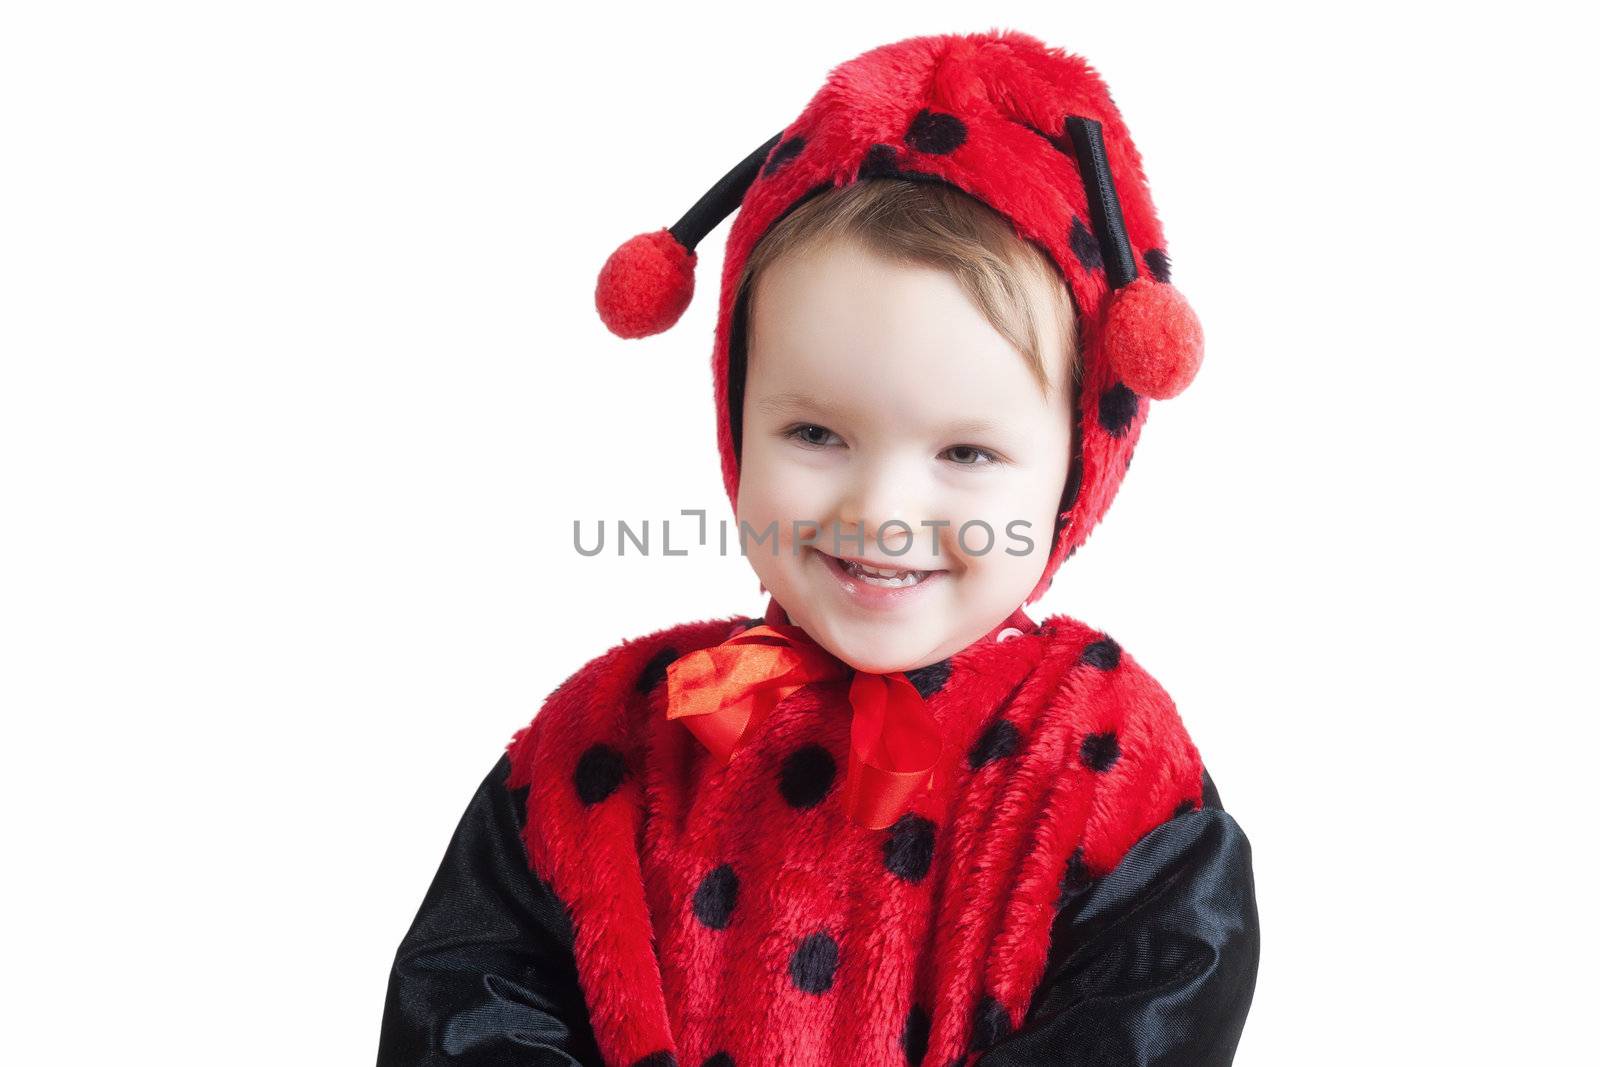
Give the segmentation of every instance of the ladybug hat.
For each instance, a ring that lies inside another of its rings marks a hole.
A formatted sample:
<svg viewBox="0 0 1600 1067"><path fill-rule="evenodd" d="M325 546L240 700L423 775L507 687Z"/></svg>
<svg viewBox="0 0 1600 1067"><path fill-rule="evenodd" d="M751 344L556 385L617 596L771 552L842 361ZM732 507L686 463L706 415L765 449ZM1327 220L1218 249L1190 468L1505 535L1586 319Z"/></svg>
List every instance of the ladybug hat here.
<svg viewBox="0 0 1600 1067"><path fill-rule="evenodd" d="M1127 469L1151 400L1172 398L1191 382L1202 358L1200 322L1170 281L1167 249L1138 154L1103 79L1086 61L1017 31L998 30L980 34L922 36L879 47L837 66L798 117L719 179L676 224L629 239L610 256L599 274L595 305L610 331L633 339L665 331L678 320L693 296L697 242L737 210L727 242L713 360L721 466L730 501L737 505L745 355L743 301L737 300L738 283L751 250L779 219L811 196L869 178L948 182L1009 219L1018 235L1044 249L1066 280L1076 313L1082 366L1074 403L1079 428L1048 562L1026 603L1035 602L1106 511Z"/></svg>

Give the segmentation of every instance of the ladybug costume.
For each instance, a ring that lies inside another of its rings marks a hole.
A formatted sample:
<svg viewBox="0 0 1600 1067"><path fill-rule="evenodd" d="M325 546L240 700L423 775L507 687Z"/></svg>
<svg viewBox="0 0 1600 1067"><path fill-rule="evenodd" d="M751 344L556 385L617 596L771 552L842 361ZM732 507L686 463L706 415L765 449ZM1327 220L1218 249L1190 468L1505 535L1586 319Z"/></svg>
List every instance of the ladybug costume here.
<svg viewBox="0 0 1600 1067"><path fill-rule="evenodd" d="M949 659L901 674L862 677L814 645L770 596L763 615L691 622L619 643L572 674L514 736L473 797L391 969L378 1064L518 1064L729 1067L1231 1063L1253 993L1259 948L1249 842L1220 800L1169 695L1112 636L1060 614L1035 623L1022 609ZM1104 514L1126 470L1151 400L1176 396L1196 374L1203 348L1198 320L1176 289L1138 154L1100 77L1083 61L1015 31L909 38L838 65L799 117L724 176L677 224L627 241L602 268L595 299L602 319L619 336L642 337L671 327L692 298L695 244L732 213L713 361L723 475L730 500L737 500L745 311L736 286L749 252L779 218L812 195L861 179L947 181L1002 213L1059 266L1077 310L1084 371L1075 387L1079 429L1051 552L1029 605Z"/></svg>

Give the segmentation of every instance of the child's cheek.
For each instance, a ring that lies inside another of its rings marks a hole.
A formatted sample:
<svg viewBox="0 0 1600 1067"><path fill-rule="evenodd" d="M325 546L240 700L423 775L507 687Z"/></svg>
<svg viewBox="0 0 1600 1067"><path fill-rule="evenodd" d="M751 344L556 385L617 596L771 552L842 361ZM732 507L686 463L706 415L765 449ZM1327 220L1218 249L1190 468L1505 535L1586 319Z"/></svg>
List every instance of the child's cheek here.
<svg viewBox="0 0 1600 1067"><path fill-rule="evenodd" d="M1042 567L1049 544L1059 494L1046 484L1003 482L997 478L994 484L969 494L959 494L950 501L947 545L941 544L941 552L950 551L964 571L976 576Z"/></svg>
<svg viewBox="0 0 1600 1067"><path fill-rule="evenodd" d="M765 521L778 520L785 545L794 539L794 524L802 523L802 533L808 524L828 522L827 506L827 475L804 457L794 458L768 454L751 474L753 484L749 487L751 512L759 512ZM747 490L741 483L741 501Z"/></svg>
<svg viewBox="0 0 1600 1067"><path fill-rule="evenodd" d="M750 529L749 537L763 537L761 551L771 553L770 543L773 539L783 554L795 553L796 521L812 518L806 503L803 483L789 474L782 462L768 454L745 468L741 474L738 515L741 523ZM802 525L798 532L802 538L807 529Z"/></svg>

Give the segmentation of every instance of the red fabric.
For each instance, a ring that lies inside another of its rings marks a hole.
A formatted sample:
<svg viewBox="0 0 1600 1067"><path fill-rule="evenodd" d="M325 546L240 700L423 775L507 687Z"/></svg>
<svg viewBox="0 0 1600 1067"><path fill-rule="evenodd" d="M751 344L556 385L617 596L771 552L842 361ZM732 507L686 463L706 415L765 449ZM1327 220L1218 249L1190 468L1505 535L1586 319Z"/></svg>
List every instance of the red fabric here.
<svg viewBox="0 0 1600 1067"><path fill-rule="evenodd" d="M1009 621L1022 635L1002 641L1003 625L923 677L928 712L946 738L935 772L940 787L921 791L893 826L872 830L851 821L842 800L853 723L848 688L842 677L805 684L775 704L729 764L722 765L682 723L666 717L668 662L720 644L747 622L731 618L689 623L618 644L567 678L510 744L513 788L530 785L524 838L531 867L566 902L572 917L580 979L601 1050L610 1064L699 1065L723 1051L740 1067L904 1066L903 1040L914 1017L927 1025L926 1067L962 1062L978 1018L1018 1025L1041 978L1062 877L1074 855L1090 873L1109 871L1131 845L1185 802L1200 803L1200 760L1169 697L1124 649L1109 656L1106 635L1059 614L1036 626L1019 611ZM1108 735L1120 754L1105 767ZM767 622L784 621L769 603Z"/></svg>
<svg viewBox="0 0 1600 1067"><path fill-rule="evenodd" d="M743 738L760 733L760 727L775 705L806 684L847 674L848 667L810 640L798 626L763 624L738 632L721 643L680 657L667 667L668 702L666 716L689 727L721 764L729 763Z"/></svg>
<svg viewBox="0 0 1600 1067"><path fill-rule="evenodd" d="M1157 399L1166 399L1177 395L1189 385L1197 373L1203 357L1203 332L1196 315L1176 290L1147 278L1139 278L1117 291L1110 308L1105 331L1107 357L1121 379L1137 393Z"/></svg>
<svg viewBox="0 0 1600 1067"><path fill-rule="evenodd" d="M855 671L811 640L800 626L764 624L747 629L710 648L695 651L673 662L667 669L668 701L666 717L688 726L722 765L730 762L744 739L757 735L774 706L807 683L851 675L852 731L844 806L852 820L869 829L887 828L906 810L917 790L929 785L942 744L941 732L926 710L922 696L901 671L886 675Z"/></svg>
<svg viewBox="0 0 1600 1067"><path fill-rule="evenodd" d="M631 238L613 252L601 269L595 293L596 307L601 319L613 333L625 338L638 338L656 333L677 320L692 300L697 256L683 247L666 228Z"/></svg>

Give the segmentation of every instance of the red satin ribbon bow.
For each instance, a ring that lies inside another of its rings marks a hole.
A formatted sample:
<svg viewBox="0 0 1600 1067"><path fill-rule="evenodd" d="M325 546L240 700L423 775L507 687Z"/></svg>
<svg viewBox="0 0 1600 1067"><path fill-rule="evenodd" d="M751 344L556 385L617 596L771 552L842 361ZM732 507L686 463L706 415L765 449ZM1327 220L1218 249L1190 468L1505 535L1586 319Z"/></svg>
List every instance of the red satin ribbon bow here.
<svg viewBox="0 0 1600 1067"><path fill-rule="evenodd" d="M815 643L801 627L769 621L747 629L714 646L685 654L667 666L668 720L682 720L719 762L727 764L744 742L753 737L778 703L809 682L841 677L852 668ZM883 675L854 671L848 695L852 706L851 740L843 801L848 818L870 830L891 826L907 809L918 792L929 785L943 747L942 733L919 692L902 671Z"/></svg>

